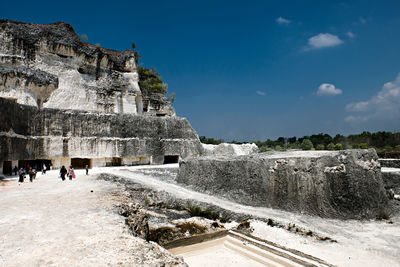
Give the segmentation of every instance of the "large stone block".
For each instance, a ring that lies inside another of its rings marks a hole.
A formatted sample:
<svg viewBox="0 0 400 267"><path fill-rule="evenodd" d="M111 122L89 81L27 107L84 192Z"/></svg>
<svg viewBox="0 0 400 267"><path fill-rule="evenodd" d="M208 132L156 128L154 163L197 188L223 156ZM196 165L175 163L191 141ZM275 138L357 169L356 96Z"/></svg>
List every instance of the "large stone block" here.
<svg viewBox="0 0 400 267"><path fill-rule="evenodd" d="M262 153L254 155L231 157L204 157L181 161L177 181L192 187L197 190L220 196L239 203L247 205L268 207L332 218L370 218L375 216L377 212L386 207L387 201L377 156L375 150L318 151L309 151Z"/></svg>

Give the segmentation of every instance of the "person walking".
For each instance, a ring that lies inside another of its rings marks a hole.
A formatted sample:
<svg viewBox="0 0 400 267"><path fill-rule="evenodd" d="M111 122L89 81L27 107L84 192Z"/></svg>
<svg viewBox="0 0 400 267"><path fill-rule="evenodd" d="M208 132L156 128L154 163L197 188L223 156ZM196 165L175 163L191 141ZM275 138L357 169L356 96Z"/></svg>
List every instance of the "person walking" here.
<svg viewBox="0 0 400 267"><path fill-rule="evenodd" d="M74 170L72 166L73 165L70 165L68 170L68 174L69 180L73 180L71 179L76 177L75 174Z"/></svg>
<svg viewBox="0 0 400 267"><path fill-rule="evenodd" d="M17 175L18 169L16 165L13 170L15 174L16 175Z"/></svg>
<svg viewBox="0 0 400 267"><path fill-rule="evenodd" d="M21 167L18 172L19 176L19 181L18 179L19 184L24 182L24 180L25 172L23 168Z"/></svg>
<svg viewBox="0 0 400 267"><path fill-rule="evenodd" d="M89 166L87 165L85 166L86 174L87 176L89 171Z"/></svg>
<svg viewBox="0 0 400 267"><path fill-rule="evenodd" d="M28 169L28 173L30 181L31 182L33 182L34 174L34 172L32 168L30 168Z"/></svg>
<svg viewBox="0 0 400 267"><path fill-rule="evenodd" d="M65 180L65 176L67 173L67 168L66 170L65 166L62 166L60 170L60 175L63 182Z"/></svg>
<svg viewBox="0 0 400 267"><path fill-rule="evenodd" d="M42 175L43 175L47 172L46 171L47 168L45 163L43 163L42 171Z"/></svg>

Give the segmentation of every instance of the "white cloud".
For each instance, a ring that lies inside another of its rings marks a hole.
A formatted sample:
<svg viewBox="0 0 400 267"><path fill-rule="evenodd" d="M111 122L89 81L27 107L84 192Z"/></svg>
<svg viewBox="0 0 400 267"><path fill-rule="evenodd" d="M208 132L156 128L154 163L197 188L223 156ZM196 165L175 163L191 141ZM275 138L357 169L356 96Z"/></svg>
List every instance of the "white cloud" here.
<svg viewBox="0 0 400 267"><path fill-rule="evenodd" d="M308 46L305 50L319 49L324 48L337 46L343 43L343 42L338 36L327 33L321 33L319 34L314 36L308 39Z"/></svg>
<svg viewBox="0 0 400 267"><path fill-rule="evenodd" d="M357 122L364 122L368 120L368 117L364 116L358 116L350 115L345 118L345 122L350 122L348 123Z"/></svg>
<svg viewBox="0 0 400 267"><path fill-rule="evenodd" d="M347 105L346 107L347 111L354 111L358 112L367 111L369 103L367 102L369 101L359 101L361 102L352 103Z"/></svg>
<svg viewBox="0 0 400 267"><path fill-rule="evenodd" d="M395 80L391 82L385 83L380 91L376 95L372 97L368 100L351 103L346 106L346 110L350 112L357 112L362 113L362 116L348 116L345 120L349 122L352 121L352 118L364 118L364 122L373 118L380 119L386 119L390 118L398 120L398 125L400 125L400 72Z"/></svg>
<svg viewBox="0 0 400 267"><path fill-rule="evenodd" d="M265 92L261 91L256 91L256 95L257 94L261 96L265 96L267 94Z"/></svg>
<svg viewBox="0 0 400 267"><path fill-rule="evenodd" d="M349 31L345 33L347 34L346 35L351 39L355 38L355 34L353 32Z"/></svg>
<svg viewBox="0 0 400 267"><path fill-rule="evenodd" d="M278 17L276 20L277 23L281 25L287 25L291 23L291 21L282 17Z"/></svg>
<svg viewBox="0 0 400 267"><path fill-rule="evenodd" d="M342 94L342 90L338 88L335 87L335 85L327 83L324 83L320 85L317 91L317 95L320 96L332 96Z"/></svg>

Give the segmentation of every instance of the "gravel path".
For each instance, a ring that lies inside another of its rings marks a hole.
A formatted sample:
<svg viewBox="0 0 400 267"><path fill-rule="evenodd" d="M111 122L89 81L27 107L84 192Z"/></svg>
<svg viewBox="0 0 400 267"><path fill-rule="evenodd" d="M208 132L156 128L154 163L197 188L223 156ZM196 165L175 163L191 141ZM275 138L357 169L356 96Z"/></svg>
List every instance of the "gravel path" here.
<svg viewBox="0 0 400 267"><path fill-rule="evenodd" d="M124 218L117 214L115 205L125 199L122 188L108 182L96 180L94 175L85 176L84 171L77 170L77 179L62 181L57 178L59 171L50 171L45 175L38 174L33 183L25 182L19 186L16 179L0 181L0 266L125 266L156 265L161 262L174 264L181 262L158 246L144 241L131 235L124 223Z"/></svg>

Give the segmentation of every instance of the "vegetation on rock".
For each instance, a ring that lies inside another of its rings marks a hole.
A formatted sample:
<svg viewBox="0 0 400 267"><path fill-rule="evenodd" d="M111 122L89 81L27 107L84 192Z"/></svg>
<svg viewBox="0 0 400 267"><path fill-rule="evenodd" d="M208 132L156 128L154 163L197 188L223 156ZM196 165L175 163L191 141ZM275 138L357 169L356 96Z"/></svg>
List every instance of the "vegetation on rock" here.
<svg viewBox="0 0 400 267"><path fill-rule="evenodd" d="M151 69L143 67L144 66L140 66L138 67L139 79L139 85L143 94L145 95L149 95L153 93L158 93L166 96L167 94L167 90L168 86L167 84L163 82L162 78L155 68L151 68Z"/></svg>

